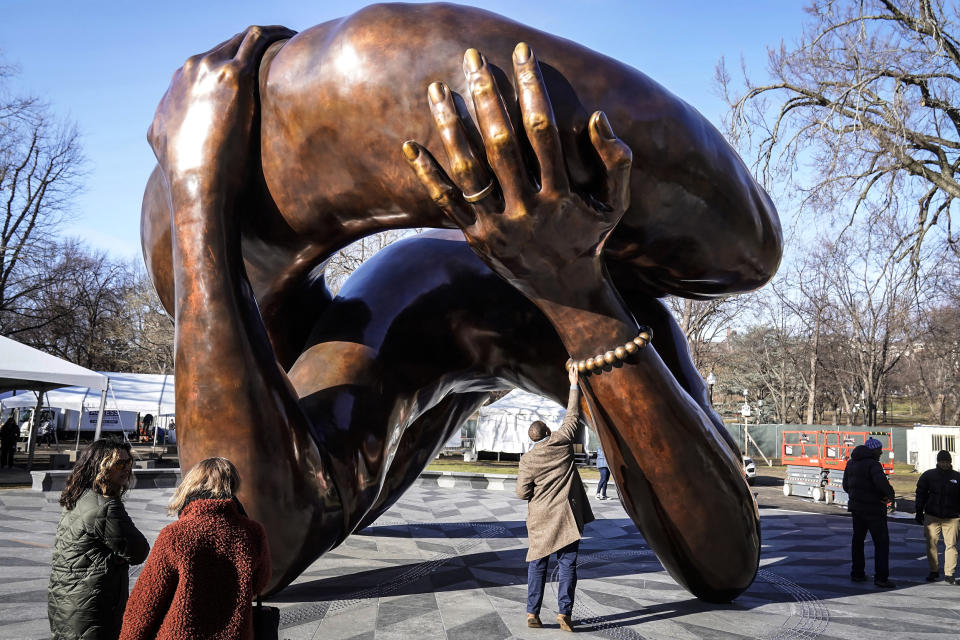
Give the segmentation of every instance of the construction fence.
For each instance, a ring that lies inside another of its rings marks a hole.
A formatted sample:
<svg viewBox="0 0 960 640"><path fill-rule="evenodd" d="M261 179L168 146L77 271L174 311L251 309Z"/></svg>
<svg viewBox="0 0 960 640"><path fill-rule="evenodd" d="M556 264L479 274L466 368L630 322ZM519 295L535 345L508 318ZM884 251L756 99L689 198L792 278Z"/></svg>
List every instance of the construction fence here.
<svg viewBox="0 0 960 640"><path fill-rule="evenodd" d="M752 457L757 465L768 463L780 464L782 436L783 431L812 430L828 431L837 429L844 430L862 430L881 433L892 433L894 456L896 461L904 463L908 462L907 449L907 433L910 428L868 427L853 427L841 426L834 428L826 425L764 424L725 423L725 426L747 456Z"/></svg>

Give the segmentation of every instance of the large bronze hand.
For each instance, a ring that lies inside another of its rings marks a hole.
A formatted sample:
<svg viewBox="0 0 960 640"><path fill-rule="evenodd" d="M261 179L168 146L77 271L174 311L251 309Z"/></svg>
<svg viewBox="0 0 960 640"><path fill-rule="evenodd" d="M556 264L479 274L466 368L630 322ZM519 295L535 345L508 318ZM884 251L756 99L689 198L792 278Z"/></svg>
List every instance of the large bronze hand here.
<svg viewBox="0 0 960 640"><path fill-rule="evenodd" d="M148 139L168 181L185 176L210 177L210 167L215 165L220 169L216 178L227 182L223 188L239 189L243 185L251 155L249 147L256 108L257 70L264 52L272 42L290 37L296 33L284 27L274 26L264 27L252 26L205 53L192 56L175 72L170 85L157 108L154 119L148 131Z"/></svg>
<svg viewBox="0 0 960 640"><path fill-rule="evenodd" d="M595 356L624 344L637 336L638 325L610 281L601 260L604 243L628 204L626 177L631 165L629 148L614 137L602 113L594 113L589 122L590 138L604 167L605 185L599 201L572 191L563 166L556 126L535 57L523 43L514 50L515 77L525 131L540 171L540 189L529 180L522 148L490 71L476 51L467 51L465 65L488 160L504 196L500 202L482 186L490 177L470 146L448 90L435 84L429 89L431 106L455 178L451 180L425 148L406 142L403 152L432 198L461 228L476 253L542 310L575 360ZM750 585L759 563L759 524L755 504L743 480L738 460L705 413L675 379L652 344L619 364L605 367L580 381L589 413L611 463L623 505L671 575L699 597L714 601L728 601ZM698 473L690 475L689 464L695 464Z"/></svg>
<svg viewBox="0 0 960 640"><path fill-rule="evenodd" d="M180 458L184 471L207 456L225 456L234 462L242 475L241 498L249 511L267 529L274 569L271 587L290 582L308 562L343 539L345 526L340 493L332 476L329 454L311 437L309 422L288 379L272 352L241 261L239 211L245 204L242 196L259 157L250 150L256 113L257 65L269 44L292 33L285 29L252 27L205 54L193 57L176 73L158 109L149 136L169 188L176 326L175 352Z"/></svg>
<svg viewBox="0 0 960 640"><path fill-rule="evenodd" d="M596 285L602 268L601 257L604 244L629 205L630 148L615 136L604 113L593 112L588 125L591 141L604 167L604 182L598 194L577 193L568 177L555 117L537 59L527 43L519 43L513 53L514 74L525 136L539 171L535 175L524 165L525 151L510 118L492 72L483 56L474 48L465 52L463 64L491 172L482 160L482 154L473 149L449 88L438 81L428 88L429 104L451 168L452 180L429 151L414 141L404 142L403 149L409 163L432 198L462 230L473 249L491 268L532 298L556 298L591 279Z"/></svg>

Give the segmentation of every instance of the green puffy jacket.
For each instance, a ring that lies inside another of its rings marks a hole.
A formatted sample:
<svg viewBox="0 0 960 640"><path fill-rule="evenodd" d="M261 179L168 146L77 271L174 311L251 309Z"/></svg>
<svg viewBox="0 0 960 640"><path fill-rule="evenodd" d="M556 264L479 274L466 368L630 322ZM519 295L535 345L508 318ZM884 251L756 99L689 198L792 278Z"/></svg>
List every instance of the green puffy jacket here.
<svg viewBox="0 0 960 640"><path fill-rule="evenodd" d="M116 639L119 635L129 590L129 564L142 564L149 552L149 543L131 520L119 498L104 496L88 490L81 497L73 509L63 511L57 531L48 590L48 615L51 631L55 640L96 639Z"/></svg>

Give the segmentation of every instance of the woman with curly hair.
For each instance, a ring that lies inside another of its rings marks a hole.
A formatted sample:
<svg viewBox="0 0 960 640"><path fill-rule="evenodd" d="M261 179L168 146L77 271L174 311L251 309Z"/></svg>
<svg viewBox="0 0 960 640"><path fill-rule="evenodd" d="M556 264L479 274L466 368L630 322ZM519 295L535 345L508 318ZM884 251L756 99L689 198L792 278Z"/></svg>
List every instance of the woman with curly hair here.
<svg viewBox="0 0 960 640"><path fill-rule="evenodd" d="M236 467L227 458L215 457L198 462L184 478L171 500L168 510L180 518L160 531L153 550L132 592L124 618L121 636L123 640L189 640L197 638L244 639L253 637L251 601L265 589L271 573L269 550L265 531L259 523L246 517L236 495L240 482Z"/></svg>
<svg viewBox="0 0 960 640"><path fill-rule="evenodd" d="M116 639L119 635L129 589L128 572L130 564L142 564L149 552L149 544L130 518L120 500L132 483L132 458L129 444L102 438L81 452L58 501L64 508L57 530L48 590L48 617L53 638L58 640L89 639Z"/></svg>

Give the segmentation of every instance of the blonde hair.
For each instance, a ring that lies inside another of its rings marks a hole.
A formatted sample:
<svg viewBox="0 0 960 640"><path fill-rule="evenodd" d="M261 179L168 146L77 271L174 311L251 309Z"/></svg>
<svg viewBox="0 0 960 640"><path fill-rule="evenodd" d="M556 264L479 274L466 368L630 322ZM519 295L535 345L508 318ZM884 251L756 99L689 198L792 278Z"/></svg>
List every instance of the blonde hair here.
<svg viewBox="0 0 960 640"><path fill-rule="evenodd" d="M202 494L204 498L229 499L234 496L240 485L240 479L237 469L228 459L221 457L212 457L204 460L194 465L184 478L172 497L168 506L168 514L173 515L179 513L190 500Z"/></svg>

